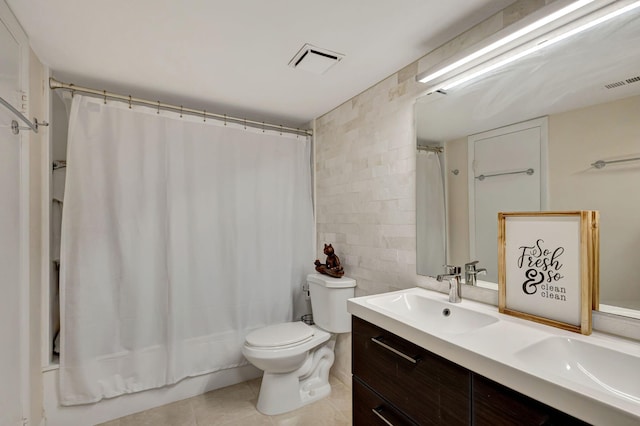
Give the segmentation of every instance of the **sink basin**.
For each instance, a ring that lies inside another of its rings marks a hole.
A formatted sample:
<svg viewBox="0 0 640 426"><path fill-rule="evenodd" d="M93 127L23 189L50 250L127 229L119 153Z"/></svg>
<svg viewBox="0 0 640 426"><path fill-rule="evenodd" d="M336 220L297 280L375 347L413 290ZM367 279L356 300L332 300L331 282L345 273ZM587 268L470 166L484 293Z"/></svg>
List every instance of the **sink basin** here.
<svg viewBox="0 0 640 426"><path fill-rule="evenodd" d="M457 305L436 300L416 294L403 293L370 298L367 302L412 321L417 321L423 329L441 333L458 334L476 330L498 321L498 319L488 315L466 309Z"/></svg>
<svg viewBox="0 0 640 426"><path fill-rule="evenodd" d="M608 348L569 338L555 337L549 337L519 351L514 355L519 359L527 363L528 367L539 372L547 373L594 388L608 392L632 402L640 403L640 382L639 378L640 364L640 357L612 350Z"/></svg>

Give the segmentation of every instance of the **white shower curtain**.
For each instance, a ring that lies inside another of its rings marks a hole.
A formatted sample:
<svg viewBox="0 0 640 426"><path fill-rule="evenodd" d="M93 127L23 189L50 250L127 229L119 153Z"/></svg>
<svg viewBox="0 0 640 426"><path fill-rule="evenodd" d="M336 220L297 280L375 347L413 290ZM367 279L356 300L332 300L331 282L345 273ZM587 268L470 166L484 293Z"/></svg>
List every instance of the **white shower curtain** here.
<svg viewBox="0 0 640 426"><path fill-rule="evenodd" d="M436 152L419 150L417 154L416 183L417 197L417 216L416 220L417 236L417 274L434 276L439 271L444 271L443 266L446 262L446 221L444 187L440 160Z"/></svg>
<svg viewBox="0 0 640 426"><path fill-rule="evenodd" d="M66 405L79 404L174 383L186 377L246 364L240 350L247 332L257 327L292 319L293 300L314 260L310 159L310 141L306 138L248 129L191 116L183 116L150 108L110 102L75 95L70 115L67 178L62 229L61 272L62 332L60 372L61 402Z"/></svg>

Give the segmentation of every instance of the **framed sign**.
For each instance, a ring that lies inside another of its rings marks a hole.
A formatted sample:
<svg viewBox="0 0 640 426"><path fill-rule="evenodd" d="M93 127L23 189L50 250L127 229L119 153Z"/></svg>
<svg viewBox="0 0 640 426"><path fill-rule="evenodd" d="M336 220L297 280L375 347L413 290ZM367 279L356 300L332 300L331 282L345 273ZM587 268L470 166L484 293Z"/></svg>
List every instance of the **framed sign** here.
<svg viewBox="0 0 640 426"><path fill-rule="evenodd" d="M499 312L584 334L591 334L591 309L597 305L598 273L598 211L576 211L572 212L532 212L498 213L499 273Z"/></svg>

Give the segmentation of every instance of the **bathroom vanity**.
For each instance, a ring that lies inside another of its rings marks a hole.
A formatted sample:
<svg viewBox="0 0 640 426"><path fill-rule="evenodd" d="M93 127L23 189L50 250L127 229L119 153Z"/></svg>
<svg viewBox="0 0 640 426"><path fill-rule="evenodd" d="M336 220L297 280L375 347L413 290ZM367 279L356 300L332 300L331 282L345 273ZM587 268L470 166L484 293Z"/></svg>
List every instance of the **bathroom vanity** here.
<svg viewBox="0 0 640 426"><path fill-rule="evenodd" d="M466 300L459 304L448 304L447 295L419 288L351 299L347 308L352 314L353 425L387 424L454 425L586 425L640 425L640 384L637 367L640 363L640 344L604 335L583 336L497 313L496 307Z"/></svg>
<svg viewBox="0 0 640 426"><path fill-rule="evenodd" d="M453 363L392 333L359 318L353 316L353 415L354 425L372 425L384 418L392 424L472 425L587 425L581 421Z"/></svg>

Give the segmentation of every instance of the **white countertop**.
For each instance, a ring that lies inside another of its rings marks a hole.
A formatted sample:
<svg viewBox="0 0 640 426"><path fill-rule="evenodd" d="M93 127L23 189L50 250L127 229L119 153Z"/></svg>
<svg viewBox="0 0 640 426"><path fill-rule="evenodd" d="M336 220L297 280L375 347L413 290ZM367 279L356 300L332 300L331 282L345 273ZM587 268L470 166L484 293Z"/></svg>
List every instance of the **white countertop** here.
<svg viewBox="0 0 640 426"><path fill-rule="evenodd" d="M460 304L452 305L495 317L499 321L470 332L455 334L430 329L416 319L399 314L368 302L374 298L386 295L409 293L448 303L448 295L421 288L415 288L390 293L353 298L348 301L348 311L353 315L377 325L466 368L589 423L606 426L631 425L640 425L640 400L634 395L626 395L596 384L587 385L563 376L534 367L516 354L520 351L539 341L555 336L588 343L629 355L640 362L640 343L596 332L586 336L498 313L498 307L464 299ZM640 386L640 370L631 368L627 372L629 378ZM554 353L545 354L552 361Z"/></svg>

